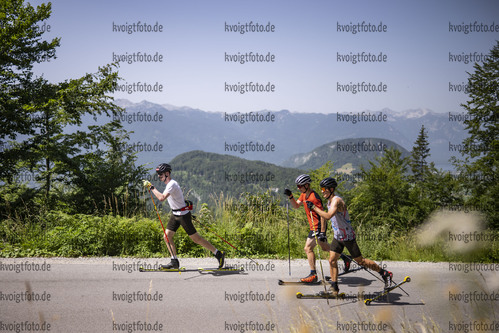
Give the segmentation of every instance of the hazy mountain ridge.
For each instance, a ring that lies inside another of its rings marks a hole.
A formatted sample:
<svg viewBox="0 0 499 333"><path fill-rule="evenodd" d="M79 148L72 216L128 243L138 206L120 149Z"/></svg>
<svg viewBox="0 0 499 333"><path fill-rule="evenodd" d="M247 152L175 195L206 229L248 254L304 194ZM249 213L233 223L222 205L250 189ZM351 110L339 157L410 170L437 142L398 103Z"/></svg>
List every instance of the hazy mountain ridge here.
<svg viewBox="0 0 499 333"><path fill-rule="evenodd" d="M138 152L140 165L149 162L155 164L172 159L176 156L185 152L195 150L231 155L250 160L259 160L283 166L293 166L289 163L292 156L309 152L327 143L351 138L377 138L389 140L410 151L423 124L428 131L431 152L430 161L434 161L438 168L451 169L449 158L459 153L450 150L450 144L459 144L467 135L461 122L451 120L448 113L438 113L425 109L408 110L399 112L388 109L343 113L322 114L318 113L298 113L287 110L273 111L255 111L252 115L266 116L270 113L273 117L272 121L255 122L249 121L239 121L235 115L246 116L246 113L209 112L184 106L161 105L145 101L138 103L131 103L126 100L117 100L116 104L126 107L128 117L134 115L162 115L162 121L123 121L124 128L135 132L131 137L132 142L146 143L145 147L152 147L157 143L162 144L162 149L155 151L142 150ZM233 150L230 148L247 144L252 145L273 145L274 149L269 151Z"/></svg>

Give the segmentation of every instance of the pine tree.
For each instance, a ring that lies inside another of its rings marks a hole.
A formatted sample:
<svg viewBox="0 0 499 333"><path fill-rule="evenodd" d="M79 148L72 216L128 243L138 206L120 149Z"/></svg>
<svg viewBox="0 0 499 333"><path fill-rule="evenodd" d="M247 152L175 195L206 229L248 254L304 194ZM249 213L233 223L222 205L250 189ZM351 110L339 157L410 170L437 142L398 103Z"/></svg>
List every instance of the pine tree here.
<svg viewBox="0 0 499 333"><path fill-rule="evenodd" d="M422 125L417 139L413 148L411 152L411 160L410 164L413 175L415 182L424 182L428 174L430 169L428 165L427 159L430 155L430 151L427 132L425 129L424 125Z"/></svg>
<svg viewBox="0 0 499 333"><path fill-rule="evenodd" d="M469 99L463 106L468 111L469 119L464 121L465 127L469 135L463 142L464 149L461 151L466 160L460 163L461 178L466 182L465 186L471 191L471 198L469 204L486 213L488 218L489 225L494 228L499 229L499 219L497 215L499 208L498 198L499 194L498 175L499 155L499 43L498 41L483 64L476 63L474 66L475 72L468 77Z"/></svg>

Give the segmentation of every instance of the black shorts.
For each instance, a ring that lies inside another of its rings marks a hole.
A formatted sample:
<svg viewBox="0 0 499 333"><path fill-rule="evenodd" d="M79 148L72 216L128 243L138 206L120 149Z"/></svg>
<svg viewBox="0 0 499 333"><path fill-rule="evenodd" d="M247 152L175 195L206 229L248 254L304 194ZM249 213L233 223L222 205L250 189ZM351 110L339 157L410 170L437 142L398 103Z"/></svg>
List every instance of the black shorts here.
<svg viewBox="0 0 499 333"><path fill-rule="evenodd" d="M346 241L340 241L335 238L334 238L331 244L331 251L341 254L343 251L345 247L346 247L350 254L352 258L357 258L361 256L362 256L361 252L355 239L354 240Z"/></svg>
<svg viewBox="0 0 499 333"><path fill-rule="evenodd" d="M311 230L310 230L307 238L314 239L315 239L315 231ZM321 221L319 220L318 226L318 230L321 230ZM327 232L327 225L326 223L326 228L325 232Z"/></svg>
<svg viewBox="0 0 499 333"><path fill-rule="evenodd" d="M186 213L188 214L182 215L177 215L171 214L169 221L166 228L169 230L176 232L180 226L184 227L183 228L189 236L194 234L197 232L192 222L192 216L191 212Z"/></svg>

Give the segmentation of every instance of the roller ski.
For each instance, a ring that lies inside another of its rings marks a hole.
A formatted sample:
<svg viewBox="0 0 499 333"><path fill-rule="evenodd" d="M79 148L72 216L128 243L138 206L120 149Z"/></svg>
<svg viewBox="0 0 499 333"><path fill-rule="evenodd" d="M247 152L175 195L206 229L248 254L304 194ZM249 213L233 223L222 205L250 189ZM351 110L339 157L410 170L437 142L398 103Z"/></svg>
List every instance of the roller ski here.
<svg viewBox="0 0 499 333"><path fill-rule="evenodd" d="M322 280L318 280L317 274L313 273L299 280L295 281L290 281L278 280L278 284L281 285L318 285L322 284ZM327 281L331 278L327 276L325 278L326 282Z"/></svg>
<svg viewBox="0 0 499 333"><path fill-rule="evenodd" d="M411 281L411 278L408 276L406 276L402 282L398 283L384 289L384 291L378 295L372 298L366 299L365 298L364 302L366 305L370 305L371 303L372 302L377 300L385 296L390 292L397 288L398 288L402 287L400 286Z"/></svg>
<svg viewBox="0 0 499 333"><path fill-rule="evenodd" d="M145 268L141 266L139 269L139 272L185 272L186 270L186 268L185 267L173 268L165 268L161 267L157 268Z"/></svg>
<svg viewBox="0 0 499 333"><path fill-rule="evenodd" d="M215 255L219 265L217 268L205 268L199 267L198 270L200 272L240 272L244 271L244 266L228 266L224 267L225 261L225 252L221 251L217 251Z"/></svg>
<svg viewBox="0 0 499 333"><path fill-rule="evenodd" d="M346 298L346 297L345 293L341 293L327 292L327 293L323 291L317 293L311 294L304 294L300 292L296 292L296 297L299 299L342 299Z"/></svg>
<svg viewBox="0 0 499 333"><path fill-rule="evenodd" d="M243 266L239 267L223 267L225 263L225 252L221 251L217 251L215 255L216 260L217 258L218 264L219 264L217 268L201 268L203 267L198 268L199 271L210 272L234 271L237 271L237 268L243 269Z"/></svg>
<svg viewBox="0 0 499 333"><path fill-rule="evenodd" d="M229 266L227 267L209 268L205 268L199 267L198 270L200 272L243 272L244 270L244 266Z"/></svg>

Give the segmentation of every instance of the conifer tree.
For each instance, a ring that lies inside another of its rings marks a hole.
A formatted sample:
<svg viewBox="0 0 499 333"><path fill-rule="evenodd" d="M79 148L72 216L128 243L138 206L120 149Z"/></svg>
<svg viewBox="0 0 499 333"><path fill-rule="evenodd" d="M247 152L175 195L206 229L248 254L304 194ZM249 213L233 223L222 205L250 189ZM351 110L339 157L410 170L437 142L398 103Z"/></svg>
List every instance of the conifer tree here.
<svg viewBox="0 0 499 333"><path fill-rule="evenodd" d="M430 169L429 168L427 159L430 155L430 151L427 132L425 129L424 125L422 125L417 139L413 148L411 152L411 160L410 164L413 175L415 182L424 182L428 173Z"/></svg>
<svg viewBox="0 0 499 333"><path fill-rule="evenodd" d="M499 209L498 199L499 195L498 169L499 165L499 47L499 40L491 51L487 58L482 64L478 63L474 65L475 73L469 74L468 83L469 100L463 106L468 113L469 117L464 123L469 135L463 142L463 148L461 152L466 159L460 163L461 179L465 179L465 185L471 194L470 205L486 213L490 227L499 229L499 218L497 213Z"/></svg>

